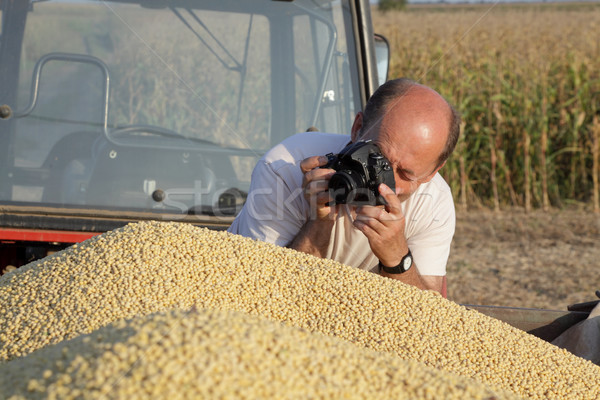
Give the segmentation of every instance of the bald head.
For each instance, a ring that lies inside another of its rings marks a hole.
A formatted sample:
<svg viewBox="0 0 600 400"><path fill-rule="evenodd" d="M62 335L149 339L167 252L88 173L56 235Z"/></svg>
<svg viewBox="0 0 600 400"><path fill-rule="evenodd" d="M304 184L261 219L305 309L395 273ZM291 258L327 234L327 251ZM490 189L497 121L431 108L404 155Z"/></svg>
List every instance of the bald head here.
<svg viewBox="0 0 600 400"><path fill-rule="evenodd" d="M395 125L399 127L396 137L405 132L412 135L405 137L387 138L391 140L410 140L415 145L425 145L437 147L438 151L436 167L443 164L455 148L460 133L460 117L454 108L438 93L434 90L409 79L403 78L389 81L380 86L368 101L362 116L362 123L358 136L362 138L374 138L379 132L382 121L387 120L387 128ZM407 129L399 129L403 127Z"/></svg>

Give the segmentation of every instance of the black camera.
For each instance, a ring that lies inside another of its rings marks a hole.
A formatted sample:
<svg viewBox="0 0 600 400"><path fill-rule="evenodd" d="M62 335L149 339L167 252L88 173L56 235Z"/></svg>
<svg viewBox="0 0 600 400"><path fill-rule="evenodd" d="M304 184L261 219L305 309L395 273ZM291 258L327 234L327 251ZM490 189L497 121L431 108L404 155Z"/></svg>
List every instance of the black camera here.
<svg viewBox="0 0 600 400"><path fill-rule="evenodd" d="M395 182L393 169L389 162L382 154L378 146L371 140L363 140L347 145L337 156L332 153L327 154L328 162L323 168L330 168L337 171L329 180L329 191L333 200L330 204L377 205L383 205L388 204L379 193L378 187L382 182L395 191Z"/></svg>

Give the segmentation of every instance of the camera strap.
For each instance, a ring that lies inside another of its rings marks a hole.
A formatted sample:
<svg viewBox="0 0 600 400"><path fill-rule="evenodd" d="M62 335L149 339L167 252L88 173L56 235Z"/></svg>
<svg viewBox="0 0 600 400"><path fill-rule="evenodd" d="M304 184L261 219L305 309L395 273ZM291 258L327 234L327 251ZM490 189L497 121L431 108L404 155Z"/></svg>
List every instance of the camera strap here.
<svg viewBox="0 0 600 400"><path fill-rule="evenodd" d="M344 205L343 203L344 209L347 215L350 220L350 221L353 226L354 221L349 204L345 203Z"/></svg>

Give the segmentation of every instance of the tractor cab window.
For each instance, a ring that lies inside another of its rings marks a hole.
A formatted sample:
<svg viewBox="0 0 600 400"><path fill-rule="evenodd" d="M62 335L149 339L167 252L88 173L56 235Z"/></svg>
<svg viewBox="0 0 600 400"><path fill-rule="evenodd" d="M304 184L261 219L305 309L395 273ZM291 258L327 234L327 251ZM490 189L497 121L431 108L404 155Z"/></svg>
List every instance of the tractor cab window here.
<svg viewBox="0 0 600 400"><path fill-rule="evenodd" d="M346 1L151 1L77 1L2 2L3 21L0 48L0 101L11 108L11 118L0 119L0 138L5 145L0 158L0 204L75 210L83 214L91 210L127 215L142 213L232 218L244 202L253 166L266 150L286 137L313 126L326 132L349 133L353 117L360 107L356 62L350 17Z"/></svg>

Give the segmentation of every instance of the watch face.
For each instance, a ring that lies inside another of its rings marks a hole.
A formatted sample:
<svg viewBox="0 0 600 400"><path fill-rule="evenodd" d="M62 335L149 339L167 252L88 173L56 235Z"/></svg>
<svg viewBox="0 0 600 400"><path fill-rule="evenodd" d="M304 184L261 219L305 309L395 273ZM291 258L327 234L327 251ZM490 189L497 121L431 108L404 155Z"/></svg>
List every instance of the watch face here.
<svg viewBox="0 0 600 400"><path fill-rule="evenodd" d="M412 263L412 257L407 257L404 259L403 266L403 267L405 271L409 269L411 267Z"/></svg>

